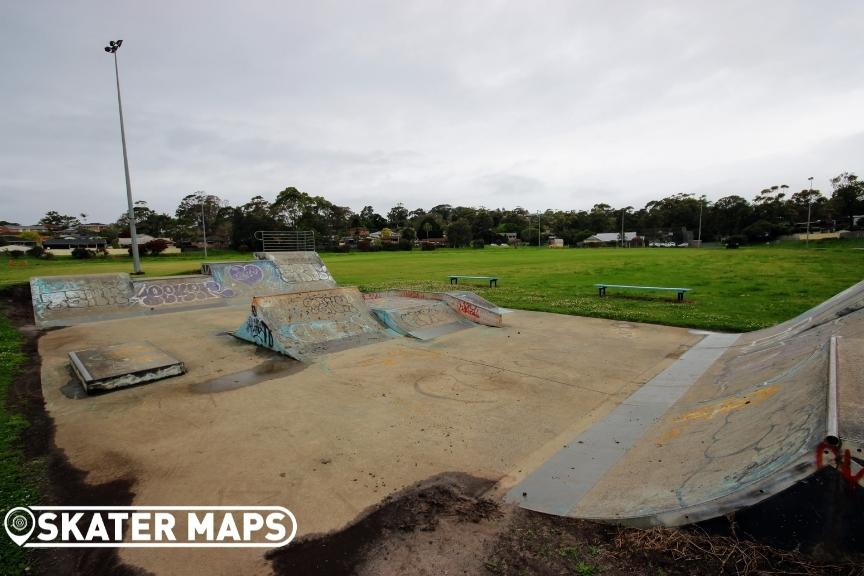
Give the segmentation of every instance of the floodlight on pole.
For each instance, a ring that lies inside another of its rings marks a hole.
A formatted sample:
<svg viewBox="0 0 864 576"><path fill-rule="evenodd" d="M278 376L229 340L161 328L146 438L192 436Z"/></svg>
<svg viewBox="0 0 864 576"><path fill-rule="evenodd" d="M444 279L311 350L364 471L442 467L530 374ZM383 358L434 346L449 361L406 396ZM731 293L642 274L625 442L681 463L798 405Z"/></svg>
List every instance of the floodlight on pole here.
<svg viewBox="0 0 864 576"><path fill-rule="evenodd" d="M812 189L813 177L809 177L808 207L805 248L809 248L810 224L811 217L812 195Z"/></svg>
<svg viewBox="0 0 864 576"><path fill-rule="evenodd" d="M134 208L134 203L132 197L131 184L128 161L122 105L119 80L119 71L117 57L116 53L122 44L122 40L112 41L104 49L106 53L113 54L115 67L115 75L120 123L122 148L123 156L128 208L129 224L132 256L133 258L133 270L134 274L142 274L141 268L135 219Z"/></svg>

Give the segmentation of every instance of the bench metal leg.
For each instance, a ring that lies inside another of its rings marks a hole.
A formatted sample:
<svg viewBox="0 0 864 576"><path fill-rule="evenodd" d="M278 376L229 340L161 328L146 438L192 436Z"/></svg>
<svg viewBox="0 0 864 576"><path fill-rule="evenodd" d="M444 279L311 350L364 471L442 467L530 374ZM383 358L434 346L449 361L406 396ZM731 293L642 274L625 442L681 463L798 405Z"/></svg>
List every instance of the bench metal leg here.
<svg viewBox="0 0 864 576"><path fill-rule="evenodd" d="M604 287L599 287L598 289L600 298L601 297L604 297L606 294L606 288Z"/></svg>
<svg viewBox="0 0 864 576"><path fill-rule="evenodd" d="M458 284L458 278L450 278L450 285L453 285L454 283Z"/></svg>
<svg viewBox="0 0 864 576"><path fill-rule="evenodd" d="M490 280L490 288L494 286L497 287L497 280Z"/></svg>
<svg viewBox="0 0 864 576"><path fill-rule="evenodd" d="M678 300L679 302L683 302L684 294L684 292L678 292Z"/></svg>

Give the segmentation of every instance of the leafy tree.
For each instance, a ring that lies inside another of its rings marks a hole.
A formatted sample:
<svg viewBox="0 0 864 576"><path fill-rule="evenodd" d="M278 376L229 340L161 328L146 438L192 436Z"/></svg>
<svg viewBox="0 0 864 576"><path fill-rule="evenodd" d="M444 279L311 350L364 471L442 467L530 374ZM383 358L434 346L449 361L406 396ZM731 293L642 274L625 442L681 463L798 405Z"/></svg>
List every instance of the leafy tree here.
<svg viewBox="0 0 864 576"><path fill-rule="evenodd" d="M850 229L854 228L854 216L864 214L864 181L860 181L856 175L852 173L845 172L831 179L833 190L831 202L839 217L847 222Z"/></svg>
<svg viewBox="0 0 864 576"><path fill-rule="evenodd" d="M45 215L38 223L52 230L62 230L70 228L76 228L80 226L80 221L75 216L63 215L55 211L48 211Z"/></svg>
<svg viewBox="0 0 864 576"><path fill-rule="evenodd" d="M371 231L375 231L380 230L388 224L385 218L375 212L372 206L364 206L359 214L361 223L361 225Z"/></svg>
<svg viewBox="0 0 864 576"><path fill-rule="evenodd" d="M471 235L471 227L468 221L464 219L461 219L454 222L447 227L447 236L448 242L451 247L463 247L468 245L472 238Z"/></svg>
<svg viewBox="0 0 864 576"><path fill-rule="evenodd" d="M713 204L711 211L711 219L714 223L718 231L722 236L726 236L738 233L749 224L753 213L753 209L744 197L734 195L721 198Z"/></svg>
<svg viewBox="0 0 864 576"><path fill-rule="evenodd" d="M409 217L409 213L402 203L399 203L388 212L387 217L388 225L394 229L398 229L404 226Z"/></svg>
<svg viewBox="0 0 864 576"><path fill-rule="evenodd" d="M414 228L410 226L405 226L407 227L402 228L400 232L400 239L403 239L412 242L418 237Z"/></svg>
<svg viewBox="0 0 864 576"><path fill-rule="evenodd" d="M34 242L37 245L41 246L42 242L42 237L37 231L28 230L20 233L19 236L22 240Z"/></svg>
<svg viewBox="0 0 864 576"><path fill-rule="evenodd" d="M423 231L422 239L435 238L440 238L444 236L443 226L436 216L429 214L419 220L417 224L417 229Z"/></svg>

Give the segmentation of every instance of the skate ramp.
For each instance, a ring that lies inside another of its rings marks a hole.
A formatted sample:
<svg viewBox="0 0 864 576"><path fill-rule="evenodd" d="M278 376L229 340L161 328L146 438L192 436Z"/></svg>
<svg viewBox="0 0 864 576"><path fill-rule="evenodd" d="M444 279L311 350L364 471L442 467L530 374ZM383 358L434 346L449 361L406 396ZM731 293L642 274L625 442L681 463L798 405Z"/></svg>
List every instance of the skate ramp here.
<svg viewBox="0 0 864 576"><path fill-rule="evenodd" d="M31 295L35 321L38 327L63 326L84 322L90 322L120 317L124 311L134 308L134 295L132 285L128 274L118 273L102 274L35 277L30 279Z"/></svg>
<svg viewBox="0 0 864 576"><path fill-rule="evenodd" d="M303 251L299 252L261 252L255 253L256 259L274 262L278 268L283 282L295 288L293 291L297 292L328 289L336 287L337 283L329 272L318 254L313 251Z"/></svg>
<svg viewBox="0 0 864 576"><path fill-rule="evenodd" d="M394 337L381 326L364 303L362 295L355 287L256 297L252 300L251 313L245 322L233 334L237 337L302 361L309 361L320 355L348 348L385 340Z"/></svg>
<svg viewBox="0 0 864 576"><path fill-rule="evenodd" d="M423 340L430 340L443 335L478 325L463 317L444 302L430 299L423 299L375 294L376 297L366 299L369 308L383 325L399 334ZM364 299L369 295L364 294Z"/></svg>
<svg viewBox="0 0 864 576"><path fill-rule="evenodd" d="M253 296L298 292L331 287L335 284L317 254L303 252L295 256L279 255L275 258L246 261L214 262L201 264L202 274L133 279L126 273L33 277L30 281L34 317L38 327L65 326L82 323L159 313L184 311L202 307L247 306Z"/></svg>
<svg viewBox="0 0 864 576"><path fill-rule="evenodd" d="M605 418L576 437L510 491L506 499L529 509L555 514L642 526L686 524L720 516L755 504L808 478L823 467L834 467L848 482L850 491L861 491L864 475L860 434L862 428L860 343L864 337L864 281L798 317L771 328L739 336L709 334L663 372L642 387Z"/></svg>
<svg viewBox="0 0 864 576"><path fill-rule="evenodd" d="M386 291L364 293L364 298L370 306L377 306L373 303L380 299L410 299L442 302L457 314L472 323L496 327L500 327L502 323L502 309L490 302L470 292L457 291L449 292L425 292L410 290L384 290Z"/></svg>

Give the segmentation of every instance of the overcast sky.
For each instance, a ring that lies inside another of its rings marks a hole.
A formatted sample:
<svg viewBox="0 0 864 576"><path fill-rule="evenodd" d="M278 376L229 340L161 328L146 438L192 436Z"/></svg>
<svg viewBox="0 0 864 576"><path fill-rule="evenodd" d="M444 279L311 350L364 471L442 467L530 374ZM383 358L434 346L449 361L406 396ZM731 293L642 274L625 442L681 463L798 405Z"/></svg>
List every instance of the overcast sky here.
<svg viewBox="0 0 864 576"><path fill-rule="evenodd" d="M772 184L788 184L794 192L806 187L808 175L826 193L830 178L842 171L864 172L864 40L861 35L864 1L631 1L391 2L123 1L4 1L0 21L0 219L33 224L49 209L71 214L86 213L89 221L113 222L125 209L125 191L112 60L102 49L109 39L125 40L118 54L134 197L171 214L182 196L201 189L238 205L259 194L270 200L288 185L358 210L369 203L382 213L399 201L410 209L440 204L537 209L588 209L597 202L640 208L648 201L684 191L714 199L733 193L747 197Z"/></svg>

